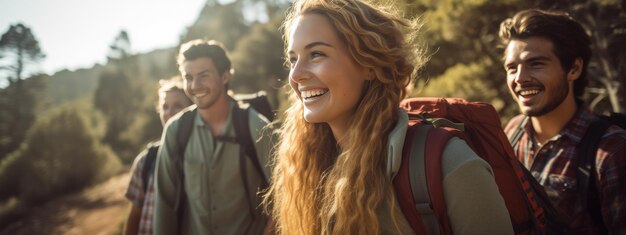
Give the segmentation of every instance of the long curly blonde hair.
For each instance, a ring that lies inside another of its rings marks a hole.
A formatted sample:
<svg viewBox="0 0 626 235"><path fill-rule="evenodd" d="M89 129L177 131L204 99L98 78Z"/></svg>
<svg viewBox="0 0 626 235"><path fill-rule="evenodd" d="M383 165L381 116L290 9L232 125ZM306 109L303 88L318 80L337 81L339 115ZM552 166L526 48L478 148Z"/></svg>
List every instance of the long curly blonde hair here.
<svg viewBox="0 0 626 235"><path fill-rule="evenodd" d="M319 14L330 20L338 35L346 44L354 60L374 73L375 79L366 82L362 96L345 137L348 141L340 149L327 123L306 123L303 114L303 106L292 91L290 100L292 104L285 113L273 174L273 180L264 202L276 222L277 233L283 234L380 234L380 225L376 210L385 199L394 206L395 196L390 178L386 176L387 137L397 122L397 111L400 100L406 96L406 88L415 77L417 70L427 61L423 51L415 41L419 25L416 20L406 20L390 9L385 9L357 0L301 0L294 3L282 27L285 45L289 45L288 40L290 25L299 16L307 14ZM398 230L397 220L392 218ZM391 216L395 214L391 205Z"/></svg>

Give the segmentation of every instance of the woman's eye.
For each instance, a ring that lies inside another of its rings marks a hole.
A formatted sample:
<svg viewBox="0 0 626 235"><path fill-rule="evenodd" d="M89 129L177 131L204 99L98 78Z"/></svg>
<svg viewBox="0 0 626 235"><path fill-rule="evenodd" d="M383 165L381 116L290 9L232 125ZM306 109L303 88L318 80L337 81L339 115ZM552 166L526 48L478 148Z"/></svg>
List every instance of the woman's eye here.
<svg viewBox="0 0 626 235"><path fill-rule="evenodd" d="M313 51L310 56L312 57L310 58L316 58L322 56L323 56L325 55L321 52L317 51Z"/></svg>

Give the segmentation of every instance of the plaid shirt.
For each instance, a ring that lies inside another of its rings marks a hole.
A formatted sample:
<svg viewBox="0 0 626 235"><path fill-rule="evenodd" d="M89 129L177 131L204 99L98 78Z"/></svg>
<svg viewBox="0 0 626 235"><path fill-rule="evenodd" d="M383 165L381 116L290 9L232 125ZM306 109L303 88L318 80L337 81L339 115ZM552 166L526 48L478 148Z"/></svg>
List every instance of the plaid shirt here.
<svg viewBox="0 0 626 235"><path fill-rule="evenodd" d="M152 227L154 204L155 197L154 192L154 174L151 174L148 178L146 192L144 192L144 183L142 177L142 172L148 150L147 149L138 155L131 170L132 174L128 188L125 195L127 199L129 199L134 206L138 206L142 208L138 234L141 235L153 235Z"/></svg>
<svg viewBox="0 0 626 235"><path fill-rule="evenodd" d="M577 168L577 163L575 159L576 149L591 122L599 119L588 108L581 106L575 115L558 134L541 146L537 143L532 125L529 120L523 128L524 132L517 145L513 146L518 159L530 170L533 175L545 189L553 204L568 216L575 234L599 234L588 211L583 208L578 199L576 174ZM626 131L614 125L610 127L600 142L596 156L596 172L599 178L596 182L601 206L601 211L605 225L611 234L626 234ZM504 130L510 137L520 125L524 115L520 115L512 119Z"/></svg>

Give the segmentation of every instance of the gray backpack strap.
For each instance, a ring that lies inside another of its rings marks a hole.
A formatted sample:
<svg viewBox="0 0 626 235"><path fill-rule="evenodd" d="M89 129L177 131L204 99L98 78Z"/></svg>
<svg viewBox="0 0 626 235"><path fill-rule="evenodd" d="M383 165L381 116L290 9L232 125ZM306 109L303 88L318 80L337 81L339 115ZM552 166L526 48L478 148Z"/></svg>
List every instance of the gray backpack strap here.
<svg viewBox="0 0 626 235"><path fill-rule="evenodd" d="M416 151L411 151L409 166L410 181L416 209L420 215L423 224L428 234L435 235L440 234L438 221L431 204L431 200L429 195L426 177L425 162L425 150L426 138L428 131L434 126L430 125L421 125L418 130L414 139L412 145Z"/></svg>
<svg viewBox="0 0 626 235"><path fill-rule="evenodd" d="M177 216L178 227L176 231L180 234L181 230L184 207L187 203L187 196L185 186L185 181L184 162L187 143L193 130L195 116L197 112L197 108L194 109L186 111L181 116L179 120L180 123L178 133L176 133L176 146L175 146L173 159L176 193L174 209Z"/></svg>

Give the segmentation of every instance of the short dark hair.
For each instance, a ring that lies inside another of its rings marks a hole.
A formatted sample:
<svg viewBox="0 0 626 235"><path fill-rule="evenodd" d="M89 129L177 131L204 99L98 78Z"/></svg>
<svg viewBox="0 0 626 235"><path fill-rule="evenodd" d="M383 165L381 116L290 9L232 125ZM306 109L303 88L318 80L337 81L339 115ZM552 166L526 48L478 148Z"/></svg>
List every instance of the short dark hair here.
<svg viewBox="0 0 626 235"><path fill-rule="evenodd" d="M204 57L210 58L215 65L218 70L219 74L222 75L226 72L231 72L231 62L229 57L222 43L214 40L209 41L201 39L197 39L185 43L181 45L177 58L177 62L180 71L180 66L186 61L192 60Z"/></svg>
<svg viewBox="0 0 626 235"><path fill-rule="evenodd" d="M559 59L564 71L570 71L576 58L581 58L583 63L581 73L578 79L574 83L574 94L577 98L582 96L585 88L588 84L588 79L586 78L589 62L592 54L591 49L591 41L581 24L576 21L566 13L562 12L554 12L535 9L531 9L518 12L512 17L503 21L500 26L499 37L505 48L512 39L523 39L531 37L542 37L550 40L553 44L555 54Z"/></svg>

